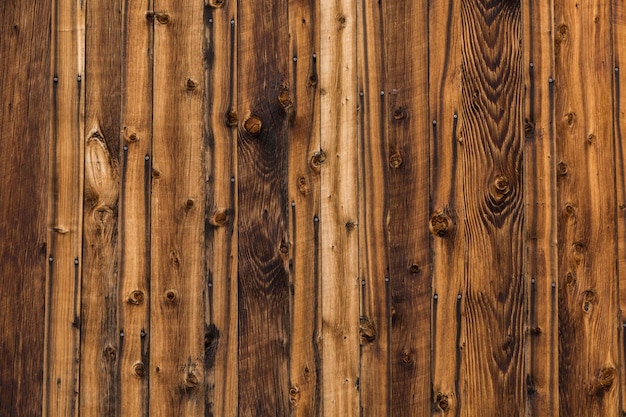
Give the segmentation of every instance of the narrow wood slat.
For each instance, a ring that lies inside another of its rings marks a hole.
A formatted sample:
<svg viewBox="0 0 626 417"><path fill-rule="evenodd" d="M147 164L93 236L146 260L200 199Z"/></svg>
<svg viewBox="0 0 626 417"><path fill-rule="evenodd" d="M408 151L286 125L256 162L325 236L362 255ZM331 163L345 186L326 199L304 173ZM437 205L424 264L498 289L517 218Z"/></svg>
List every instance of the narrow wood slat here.
<svg viewBox="0 0 626 417"><path fill-rule="evenodd" d="M359 385L361 394L360 405L363 414L383 417L391 414L391 369L389 361L390 324L389 271L387 253L386 231L388 208L387 197L389 192L386 181L386 131L385 68L383 11L380 3L358 0L357 5L357 72L359 96L358 133L358 177L359 219L356 225L345 227L354 229L359 235L359 248L360 312L359 337L361 348Z"/></svg>
<svg viewBox="0 0 626 417"><path fill-rule="evenodd" d="M526 380L524 372L525 290L523 278L523 248L522 124L523 77L521 44L522 30L521 11L519 2L489 2L469 1L461 3L459 14L447 14L461 29L460 62L453 55L443 56L444 70L460 72L460 100L449 103L450 107L441 107L436 101L433 107L433 160L452 159L453 174L444 181L452 181L448 198L435 206L431 226L435 241L435 290L438 294L434 332L448 334L439 338L449 344L448 348L437 343L435 354L436 368L435 392L438 411L445 412L450 408L449 393L457 393L453 406L462 416L483 415L517 415L524 409ZM430 52L446 51L450 41L445 32L431 34L431 41L440 44ZM443 176L435 167L433 191L438 192ZM447 57L457 64L451 67L445 67ZM451 285L447 280L454 276L456 282ZM431 94L441 94L440 90L431 90ZM458 285L459 294L452 293ZM449 363L456 356L456 364Z"/></svg>
<svg viewBox="0 0 626 417"><path fill-rule="evenodd" d="M122 27L118 3L104 0L90 2L86 12L86 39L85 86L85 142L83 216L82 284L81 293L81 346L79 415L93 415L112 416L119 413L119 354L122 350L123 340L118 333L118 277L119 273L118 214L120 187L120 159L121 55ZM109 16L106 26L101 24L101 16Z"/></svg>
<svg viewBox="0 0 626 417"><path fill-rule="evenodd" d="M320 214L320 166L321 160L319 72L319 9L314 2L307 0L290 0L288 4L288 13L290 38L289 51L292 55L288 82L282 93L289 119L289 166L288 181L290 208L289 235L289 250L290 280L293 290L290 298L291 334L289 376L290 381L289 396L292 417L322 417L321 388L321 311L319 237L319 226L313 219Z"/></svg>
<svg viewBox="0 0 626 417"><path fill-rule="evenodd" d="M207 412L217 416L236 416L238 405L238 289L237 270L238 266L237 247L238 238L237 225L236 155L237 145L237 89L236 48L237 40L236 29L237 1L222 2L214 0L205 1L204 17L205 93L205 114L204 129L206 156L206 210L205 219L206 265L208 280L205 290L205 354L204 359L207 387Z"/></svg>
<svg viewBox="0 0 626 417"><path fill-rule="evenodd" d="M203 177L204 144L203 131L203 66L202 41L204 34L202 3L161 0L154 3L154 13L150 15L154 20L154 85L151 223L150 328L150 416L169 416L174 415L205 416L204 351L204 308L203 291L205 284L204 238L205 188Z"/></svg>
<svg viewBox="0 0 626 417"><path fill-rule="evenodd" d="M528 311L528 326L525 346L527 367L526 385L528 413L534 416L557 416L559 408L558 387L558 308L557 275L558 263L556 241L557 228L556 205L556 176L554 118L554 87L548 80L554 76L554 61L553 0L543 0L539 2L526 2L523 6L524 36L524 68L526 89L524 130L525 144L524 171L525 229L524 236L526 251L524 262Z"/></svg>
<svg viewBox="0 0 626 417"><path fill-rule="evenodd" d="M154 21L146 18L146 12L153 9L151 0L124 1L121 18L122 30L121 69L122 73L121 104L121 133L120 190L118 216L120 259L118 285L120 290L117 295L118 305L118 333L121 341L119 353L119 415L148 416L149 373L150 293L150 224L151 165L146 156L152 153L153 37Z"/></svg>
<svg viewBox="0 0 626 417"><path fill-rule="evenodd" d="M387 179L386 215L391 305L391 334L390 343L392 380L391 401L391 416L427 417L431 413L431 321L432 287L430 239L428 225L430 208L428 199L429 191L430 144L428 138L431 126L428 107L428 53L429 29L428 3L423 0L409 2L388 2L383 6L385 50L384 87L387 103L384 114L387 134L385 166Z"/></svg>
<svg viewBox="0 0 626 417"><path fill-rule="evenodd" d="M239 1L238 6L237 87L238 113L240 117L237 156L238 215L239 347L239 416L246 417L261 415L289 415L289 360L290 330L288 246L289 217L288 184L288 120L287 97L289 66L292 58L288 51L289 42L287 1L273 1L270 6L259 2Z"/></svg>
<svg viewBox="0 0 626 417"><path fill-rule="evenodd" d="M78 410L81 311L80 302L82 243L82 226L84 155L84 87L82 83L85 66L85 3L77 0L56 0L52 6L52 35L51 48L53 81L51 115L50 168L51 172L49 214L50 222L48 252L49 263L46 282L46 354L45 358L43 416L77 416Z"/></svg>
<svg viewBox="0 0 626 417"><path fill-rule="evenodd" d="M3 62L0 73L0 167L0 257L2 264L0 295L0 408L2 415L40 416L42 409L44 341L44 324L45 278L48 261L46 255L48 220L46 216L47 204L51 196L50 181L50 148L47 141L50 136L50 103L52 78L50 74L50 33L49 29L51 2L3 2L0 7L0 52ZM44 31L41 22L46 22Z"/></svg>
<svg viewBox="0 0 626 417"><path fill-rule="evenodd" d="M559 278L558 287L560 414L571 416L619 416L618 343L618 313L619 309L616 240L616 216L613 97L612 90L614 68L611 52L611 2L605 1L580 2L567 0L555 3L555 120L557 143L557 167L558 197L557 201Z"/></svg>
<svg viewBox="0 0 626 417"><path fill-rule="evenodd" d="M330 417L336 416L349 417L359 415L359 292L360 280L358 276L358 231L345 225L358 223L357 162L357 129L356 54L357 28L356 3L352 0L334 0L320 4L320 37L321 147L324 157L321 167L321 206L319 219L320 235L320 258L322 297L322 375L323 385L322 396L324 415Z"/></svg>

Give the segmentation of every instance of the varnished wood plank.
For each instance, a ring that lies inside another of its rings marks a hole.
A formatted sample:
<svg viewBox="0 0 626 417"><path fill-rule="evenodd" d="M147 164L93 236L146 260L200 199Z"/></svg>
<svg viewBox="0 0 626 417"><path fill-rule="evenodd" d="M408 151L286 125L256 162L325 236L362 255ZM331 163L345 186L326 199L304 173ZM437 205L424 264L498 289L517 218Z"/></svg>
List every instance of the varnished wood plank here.
<svg viewBox="0 0 626 417"><path fill-rule="evenodd" d="M118 215L118 237L120 256L118 286L120 290L116 297L118 301L118 333L120 339L119 362L119 415L148 416L149 347L150 265L150 219L151 165L145 156L151 154L152 140L153 54L153 20L146 18L146 12L153 9L151 0L135 0L123 2L121 19L123 47L120 52L122 58L121 119L121 134L120 189Z"/></svg>
<svg viewBox="0 0 626 417"><path fill-rule="evenodd" d="M523 255L522 235L523 202L522 165L523 81L521 43L521 11L519 2L502 2L488 3L469 1L460 5L460 14L447 15L461 24L460 61L453 55L448 63L458 62L457 66L443 69L460 71L460 99L443 108L437 101L432 108L436 112L447 109L433 118L433 151L435 161L452 158L453 173L449 199L434 207L431 229L435 237L435 289L438 293L435 332L456 333L456 337L446 336L451 347L436 346L435 361L448 361L445 367L436 366L436 373L457 373L447 380L445 389L435 388L438 412L447 412L450 407L448 391L458 392L454 407L462 416L483 415L519 415L524 408L526 383L524 371L525 290L522 265ZM431 34L431 42L439 38L439 47L431 47L431 51L446 51L446 32ZM433 190L439 193L439 179L443 179L435 168ZM452 275L459 277L451 290L444 281ZM453 142L450 152L440 153L444 142ZM450 367L449 360L456 356L456 364ZM449 126L444 136L440 125ZM459 291L455 298L453 291L457 284ZM441 356L446 348L451 356ZM445 270L451 275L441 276ZM448 319L442 323L439 317Z"/></svg>
<svg viewBox="0 0 626 417"><path fill-rule="evenodd" d="M66 0L56 0L52 7L52 37L51 48L53 81L51 115L50 167L51 171L49 212L50 221L46 302L46 349L44 379L43 416L76 416L78 412L80 340L80 288L81 284L83 183L84 163L84 89L82 82L85 66L85 5L82 1Z"/></svg>
<svg viewBox="0 0 626 417"><path fill-rule="evenodd" d="M321 207L319 215L322 300L322 373L323 385L322 396L324 416L359 416L359 293L360 280L358 276L358 231L348 225L358 223L357 158L357 133L356 128L358 99L356 89L356 56L357 28L356 3L352 0L334 0L320 4L320 36L321 148L325 159L321 167Z"/></svg>
<svg viewBox="0 0 626 417"><path fill-rule="evenodd" d="M4 62L0 65L0 147L0 258L2 262L0 294L0 411L2 415L40 416L42 408L44 340L44 314L47 233L47 206L50 193L49 168L49 147L45 139L50 137L50 115L49 110L52 79L50 75L50 23L51 2L3 2L0 6L0 53Z"/></svg>
<svg viewBox="0 0 626 417"><path fill-rule="evenodd" d="M288 108L289 66L293 59L289 51L289 29L287 1L272 1L271 6L258 2L238 1L237 92L237 111L240 117L237 155L238 225L239 339L239 417L263 415L289 415L289 373L288 364L290 337L288 246L289 209L288 192Z"/></svg>
<svg viewBox="0 0 626 417"><path fill-rule="evenodd" d="M384 165L387 178L386 216L391 304L391 334L390 343L392 384L391 397L391 416L406 416L423 417L431 415L431 322L432 290L431 257L428 223L429 219L429 187L430 145L427 139L431 126L428 108L428 2L421 0L409 2L388 2L383 6L385 50L385 95L387 102L384 115L387 128Z"/></svg>
<svg viewBox="0 0 626 417"><path fill-rule="evenodd" d="M611 1L578 2L574 1L555 2L555 121L557 142L558 224L558 241L559 279L558 286L560 414L574 416L619 416L618 343L618 278L616 268L616 213L614 143L614 123L612 103L613 62L611 52Z"/></svg>
<svg viewBox="0 0 626 417"><path fill-rule="evenodd" d="M118 353L123 345L117 329L118 309L118 280L119 270L118 221L120 165L121 51L122 27L119 10L121 4L108 1L95 1L89 3L86 13L86 25L85 100L85 152L83 218L82 284L81 293L81 350L79 415L115 416L119 414L119 378ZM101 24L101 16L109 16L106 26Z"/></svg>
<svg viewBox="0 0 626 417"><path fill-rule="evenodd" d="M288 11L290 41L289 50L293 55L289 73L290 77L283 96L290 121L289 132L289 166L288 181L290 206L289 241L290 280L293 290L290 298L291 332L289 376L290 380L289 398L291 405L291 415L298 417L322 417L321 388L321 324L319 228L314 219L320 212L320 163L323 163L320 151L320 105L319 82L319 9L314 2L307 0L289 0Z"/></svg>
<svg viewBox="0 0 626 417"><path fill-rule="evenodd" d="M207 414L217 416L237 416L238 400L238 339L237 222L236 161L237 125L236 31L237 3L233 0L225 2L212 0L206 2L204 11L205 101L205 112L204 130L206 153L206 251L207 284L205 288L205 354L204 359L207 387Z"/></svg>
<svg viewBox="0 0 626 417"><path fill-rule="evenodd" d="M203 176L204 143L203 134L203 65L202 42L204 34L202 3L160 0L154 2L154 54L153 128L152 157L151 241L150 368L150 416L184 415L189 416L203 416L205 412L204 357L204 315L203 292L205 280L204 241L205 187Z"/></svg>
<svg viewBox="0 0 626 417"><path fill-rule="evenodd" d="M524 265L527 291L528 323L525 348L527 367L527 412L534 416L556 416L559 412L558 383L558 308L557 275L558 263L556 240L557 227L556 208L556 178L554 116L554 93L553 84L547 81L554 76L554 46L553 13L554 5L552 0L543 0L539 2L522 2L524 17L524 58L526 94L525 99L524 144L524 175L525 229L524 236L526 251Z"/></svg>
<svg viewBox="0 0 626 417"><path fill-rule="evenodd" d="M386 108L384 74L385 64L382 3L359 1L357 3L357 53L359 102L358 127L358 179L359 217L358 221L359 245L360 315L359 334L361 349L359 384L360 388L360 405L363 415L388 416L391 411L391 370L389 360L390 325L389 284L390 278L387 255L386 229L388 209L386 175Z"/></svg>

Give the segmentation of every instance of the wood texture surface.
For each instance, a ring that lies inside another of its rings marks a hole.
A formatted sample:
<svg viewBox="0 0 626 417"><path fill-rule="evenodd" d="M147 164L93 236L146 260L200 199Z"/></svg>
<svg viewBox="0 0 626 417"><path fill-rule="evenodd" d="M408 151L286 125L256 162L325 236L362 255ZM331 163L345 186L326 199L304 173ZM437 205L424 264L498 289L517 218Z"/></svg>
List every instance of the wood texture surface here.
<svg viewBox="0 0 626 417"><path fill-rule="evenodd" d="M17 2L3 2L0 6L0 52L3 62L0 67L0 185L0 258L2 265L0 294L0 416L22 415L29 416L41 415L42 410L44 350L44 320L45 280L47 264L47 207L50 196L50 148L45 141L50 135L51 115L49 111L52 80L50 76L50 24L51 2L43 1L36 4Z"/></svg>

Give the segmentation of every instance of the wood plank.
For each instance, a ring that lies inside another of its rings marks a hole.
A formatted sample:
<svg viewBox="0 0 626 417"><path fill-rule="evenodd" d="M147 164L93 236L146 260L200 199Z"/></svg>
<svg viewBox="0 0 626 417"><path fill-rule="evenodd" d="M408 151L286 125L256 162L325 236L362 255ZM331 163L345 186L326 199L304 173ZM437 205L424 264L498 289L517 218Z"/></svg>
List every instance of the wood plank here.
<svg viewBox="0 0 626 417"><path fill-rule="evenodd" d="M451 344L446 348L436 341L435 391L436 413L449 413L451 392L456 412L463 416L484 415L519 415L525 403L524 344L525 319L522 234L523 204L522 163L523 89L521 11L519 2L494 2L467 1L461 4L459 14L443 14L461 24L460 57L445 54L439 60L447 71L460 71L460 93L458 101L430 103L433 110L433 159L436 164L445 159L452 159L453 174L446 179L436 168L432 170L435 196L441 190L446 194L437 198L430 228L435 236L435 290L438 294L434 332L454 333L434 339ZM448 34L446 29L431 34L431 53L456 50L448 46ZM432 95L441 95L440 84L431 83ZM451 181L453 185L440 187L441 181ZM446 282L452 276L458 277L452 285ZM456 357L456 364L451 366L450 359Z"/></svg>
<svg viewBox="0 0 626 417"><path fill-rule="evenodd" d="M526 93L525 99L524 150L525 229L524 236L526 251L524 262L528 308L528 327L526 336L527 388L527 411L534 416L557 416L559 408L558 387L558 331L557 254L556 177L554 117L554 84L547 81L554 76L554 40L553 19L554 1L544 0L539 2L528 2L523 9L525 34L524 41L524 57Z"/></svg>
<svg viewBox="0 0 626 417"><path fill-rule="evenodd" d="M291 330L290 357L290 385L289 398L291 405L291 415L297 417L322 417L321 388L321 315L319 255L319 223L313 219L320 214L320 124L319 66L318 56L320 44L319 33L319 10L314 2L307 0L289 0L288 10L290 41L289 50L293 56L289 76L289 83L283 94L283 101L290 120L289 133L289 168L288 179L290 207L289 234L289 251L290 279L293 290L290 298Z"/></svg>
<svg viewBox="0 0 626 417"><path fill-rule="evenodd" d="M2 263L0 294L0 393L0 410L3 415L19 415L30 416L41 415L43 386L44 324L45 279L47 264L46 249L48 240L46 211L50 192L49 148L46 141L50 136L51 63L50 54L50 23L51 2L3 2L0 6L0 54L3 58L0 74L0 145L3 150L0 154L0 256Z"/></svg>
<svg viewBox="0 0 626 417"><path fill-rule="evenodd" d="M237 127L236 30L237 7L235 1L224 2L213 0L205 2L204 17L205 93L205 112L204 130L206 157L206 212L205 217L206 265L208 280L205 290L205 351L204 362L207 387L207 415L224 416L236 416L238 406L238 346L237 211L236 173Z"/></svg>
<svg viewBox="0 0 626 417"><path fill-rule="evenodd" d="M118 355L123 345L118 330L118 281L119 267L118 220L120 165L121 52L122 28L118 4L108 1L95 1L89 3L86 13L86 40L85 85L85 152L83 214L82 286L81 291L81 346L79 415L113 416L119 414L119 368ZM106 26L101 24L101 16L109 16Z"/></svg>
<svg viewBox="0 0 626 417"><path fill-rule="evenodd" d="M118 327L121 343L119 354L119 415L148 416L149 345L150 267L150 223L151 163L144 157L151 154L152 144L153 39L154 21L146 18L146 11L153 9L150 0L124 2L121 19L123 33L121 107L122 144L120 169L119 230L120 262L119 266Z"/></svg>
<svg viewBox="0 0 626 417"><path fill-rule="evenodd" d="M356 2L352 0L334 0L320 4L320 35L321 149L325 158L321 167L320 258L322 297L322 352L323 405L324 415L348 417L359 415L359 292L360 280L358 276L358 232L347 225L358 223L357 154L357 107L358 103L356 79L357 69L355 48L357 40Z"/></svg>
<svg viewBox="0 0 626 417"><path fill-rule="evenodd" d="M559 295L559 353L560 415L619 416L618 345L618 317L619 307L618 278L616 268L616 215L613 100L612 87L614 70L611 52L611 1L576 2L576 1L555 2L555 114L557 145L558 204L557 208L558 222Z"/></svg>
<svg viewBox="0 0 626 417"><path fill-rule="evenodd" d="M391 316L390 311L389 282L390 278L387 254L386 229L388 222L385 216L389 213L386 168L386 106L384 75L385 64L383 12L381 3L357 1L357 52L359 104L358 109L358 184L359 212L358 227L359 241L360 317L359 334L361 349L359 385L360 389L360 407L364 415L387 417L391 411L391 374L389 345Z"/></svg>
<svg viewBox="0 0 626 417"><path fill-rule="evenodd" d="M153 170L151 210L151 236L150 373L150 416L184 415L189 416L205 416L204 355L204 307L203 292L205 281L204 241L205 187L203 176L204 145L203 130L203 64L202 41L204 34L202 2L154 1L154 72L152 165Z"/></svg>
<svg viewBox="0 0 626 417"><path fill-rule="evenodd" d="M288 2L283 0L271 2L271 7L259 2L238 2L237 93L237 109L240 116L237 157L238 212L239 352L239 417L265 415L289 415L289 363L290 328L288 246L289 217L288 172L288 113L286 107L285 92L289 85L289 64L294 61L288 50L289 40Z"/></svg>
<svg viewBox="0 0 626 417"><path fill-rule="evenodd" d="M385 113L387 136L386 146L387 208L388 249L392 322L390 343L392 380L391 403L391 416L429 417L431 409L431 322L432 288L430 237L428 227L430 209L428 200L429 190L430 145L427 139L432 126L427 105L428 101L428 32L429 22L427 1L421 0L409 2L387 2L383 8L386 65L384 71L387 102Z"/></svg>
<svg viewBox="0 0 626 417"><path fill-rule="evenodd" d="M52 100L50 165L51 169L49 214L50 222L46 302L46 349L44 379L43 416L74 416L78 414L80 339L80 290L81 284L83 184L84 162L84 89L81 82L85 67L85 4L78 0L56 0L52 7L52 35L51 48L53 81Z"/></svg>

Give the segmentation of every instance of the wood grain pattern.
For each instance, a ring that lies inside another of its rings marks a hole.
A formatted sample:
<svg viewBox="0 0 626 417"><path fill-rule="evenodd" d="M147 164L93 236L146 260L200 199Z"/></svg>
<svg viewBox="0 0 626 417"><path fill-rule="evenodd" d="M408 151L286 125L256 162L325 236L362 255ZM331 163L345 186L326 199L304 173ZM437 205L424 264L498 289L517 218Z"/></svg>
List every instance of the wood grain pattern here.
<svg viewBox="0 0 626 417"><path fill-rule="evenodd" d="M437 321L442 310L447 310L442 316L456 319L457 340L448 339L458 351L446 358L457 357L457 374L446 383L458 383L456 391L450 385L443 390L436 388L438 407L444 414L449 408L448 392L457 391L460 398L459 415L519 415L525 404L525 384L523 347L525 324L525 289L522 270L523 248L521 241L523 220L522 153L522 120L521 11L519 2L487 2L468 1L461 4L459 14L450 17L460 20L462 32L460 50L460 98L456 118L450 117L451 109L433 121L434 160L453 157L454 171L450 198L454 219L446 211L446 205L436 207L430 222L435 239L452 242L434 244L441 257L454 265L451 273L459 276L460 291L455 298L447 288L444 301L438 296ZM451 153L438 154L439 142L456 141ZM452 135L441 135L437 127L453 124ZM454 326L448 321L445 328L436 325L435 332L453 331ZM441 292L443 277L438 276L436 291Z"/></svg>
<svg viewBox="0 0 626 417"><path fill-rule="evenodd" d="M290 289L288 260L289 256L288 234L289 230L288 162L289 154L288 129L289 63L294 61L288 51L289 27L287 1L273 1L269 7L259 2L238 2L238 103L237 108L240 116L237 157L238 212L239 350L239 416L246 417L261 415L290 415L289 392L290 311L289 306Z"/></svg>
<svg viewBox="0 0 626 417"><path fill-rule="evenodd" d="M149 373L150 293L150 223L151 163L144 157L151 154L152 142L153 54L154 20L146 19L146 11L152 9L152 0L124 1L121 18L122 32L122 47L121 128L120 189L118 215L118 228L120 258L118 284L118 333L121 341L118 355L119 371L119 415L148 416Z"/></svg>
<svg viewBox="0 0 626 417"><path fill-rule="evenodd" d="M357 154L357 99L356 86L357 64L356 57L357 27L356 2L351 0L333 0L320 5L320 69L321 115L320 123L321 147L324 157L321 167L320 254L322 297L322 373L323 385L322 396L324 415L348 417L359 415L359 310L358 231L348 225L358 223Z"/></svg>
<svg viewBox="0 0 626 417"><path fill-rule="evenodd" d="M44 1L34 4L23 2L3 2L0 6L0 50L3 62L0 66L0 188L0 259L2 265L0 294L0 415L41 416L43 391L44 323L45 280L47 263L47 206L50 195L50 148L42 138L50 138L50 95L52 80L50 76L50 22L51 2Z"/></svg>
<svg viewBox="0 0 626 417"><path fill-rule="evenodd" d="M282 94L289 120L289 157L288 190L290 203L289 238L289 258L291 293L290 300L291 332L289 374L290 383L289 394L292 417L322 417L321 388L321 316L319 254L319 223L313 220L320 215L320 166L321 160L319 72L319 9L310 0L290 0L288 4L289 29L290 37L289 50L292 54L288 86Z"/></svg>
<svg viewBox="0 0 626 417"><path fill-rule="evenodd" d="M525 140L524 154L525 252L524 263L528 311L526 337L526 370L527 411L534 416L557 416L559 411L558 380L558 325L557 256L556 177L554 117L554 87L548 80L554 76L554 53L553 0L546 0L539 2L528 3L524 9L525 44L523 61L526 87L524 133Z"/></svg>
<svg viewBox="0 0 626 417"><path fill-rule="evenodd" d="M206 244L206 267L208 280L205 287L205 346L204 361L207 389L207 415L222 416L237 416L238 400L238 320L237 193L236 189L237 163L236 158L237 144L237 69L236 29L237 13L236 1L223 2L211 0L205 2L204 10L205 104L206 109L204 122L206 186L205 238Z"/></svg>
<svg viewBox="0 0 626 417"><path fill-rule="evenodd" d="M204 156L203 117L203 57L201 40L204 36L203 3L160 0L154 2L154 85L151 223L151 247L150 386L150 416L184 415L189 416L205 416L204 352L204 304L203 293L205 281L204 241L205 187L203 164Z"/></svg>
<svg viewBox="0 0 626 417"><path fill-rule="evenodd" d="M89 3L86 13L85 50L99 52L86 54L85 77L90 82L85 88L85 144L83 210L83 235L81 303L81 353L80 384L81 390L79 415L115 416L119 414L119 353L123 345L118 330L118 303L119 243L118 215L120 184L120 171L121 45L122 27L117 5L108 1L95 1ZM102 15L111 16L108 26L99 24ZM82 85L82 76L78 82Z"/></svg>
<svg viewBox="0 0 626 417"><path fill-rule="evenodd" d="M618 284L616 266L616 211L612 98L613 65L611 53L611 4L605 0L582 3L566 1L555 3L555 118L557 142L558 213L559 309L559 353L560 415L619 416L618 351Z"/></svg>
<svg viewBox="0 0 626 417"><path fill-rule="evenodd" d="M84 88L82 83L85 67L85 10L83 1L59 0L52 4L52 36L51 47L53 86L52 91L50 161L51 170L49 210L48 265L46 280L46 348L44 378L43 416L77 416L78 410L81 311L80 303L82 244L82 225L84 170Z"/></svg>

